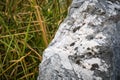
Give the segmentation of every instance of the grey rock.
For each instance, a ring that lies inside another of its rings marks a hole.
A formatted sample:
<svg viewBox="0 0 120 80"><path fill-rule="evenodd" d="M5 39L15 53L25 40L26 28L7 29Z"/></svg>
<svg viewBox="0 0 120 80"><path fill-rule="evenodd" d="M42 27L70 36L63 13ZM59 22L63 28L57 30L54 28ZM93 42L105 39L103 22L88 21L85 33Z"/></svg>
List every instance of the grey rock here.
<svg viewBox="0 0 120 80"><path fill-rule="evenodd" d="M113 0L73 0L72 4L70 6L69 10L68 15L61 25L60 25L58 30L54 38L47 48L45 50L43 54L43 59L39 66L39 72L38 79L36 80L120 80L120 13L120 4L119 0L116 0L114 3Z"/></svg>

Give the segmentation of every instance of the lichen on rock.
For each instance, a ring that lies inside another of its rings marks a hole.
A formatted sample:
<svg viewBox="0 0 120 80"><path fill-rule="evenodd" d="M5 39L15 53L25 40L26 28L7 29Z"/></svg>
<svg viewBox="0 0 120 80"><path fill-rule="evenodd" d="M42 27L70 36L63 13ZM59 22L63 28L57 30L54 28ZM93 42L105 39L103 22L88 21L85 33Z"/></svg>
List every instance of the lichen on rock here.
<svg viewBox="0 0 120 80"><path fill-rule="evenodd" d="M61 25L60 25L58 30L54 38L44 52L43 57L43 59L39 67L40 69L40 73L38 77L38 80L119 80L120 76L120 62L119 64L120 58L120 36L119 38L120 32L120 19L117 19L120 17L119 12L120 14L120 2L118 1L113 3L111 0L74 0L69 8L69 10L68 15Z"/></svg>

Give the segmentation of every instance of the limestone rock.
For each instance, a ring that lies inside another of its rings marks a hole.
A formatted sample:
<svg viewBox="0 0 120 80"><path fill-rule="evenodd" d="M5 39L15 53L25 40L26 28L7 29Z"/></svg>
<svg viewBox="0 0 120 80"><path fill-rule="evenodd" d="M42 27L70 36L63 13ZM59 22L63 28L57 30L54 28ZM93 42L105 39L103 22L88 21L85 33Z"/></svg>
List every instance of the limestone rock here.
<svg viewBox="0 0 120 80"><path fill-rule="evenodd" d="M40 72L37 80L120 80L120 2L119 0L115 0L114 2L111 0L73 0L68 12L68 16L66 18L61 24L54 38L47 48L45 50L43 54L43 59L41 63L40 62L39 70Z"/></svg>

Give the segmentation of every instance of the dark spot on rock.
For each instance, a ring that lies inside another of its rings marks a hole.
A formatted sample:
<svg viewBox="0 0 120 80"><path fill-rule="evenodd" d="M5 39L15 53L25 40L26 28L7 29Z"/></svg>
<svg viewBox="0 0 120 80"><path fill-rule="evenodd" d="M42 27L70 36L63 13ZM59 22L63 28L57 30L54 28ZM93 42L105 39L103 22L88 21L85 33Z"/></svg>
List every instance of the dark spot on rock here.
<svg viewBox="0 0 120 80"><path fill-rule="evenodd" d="M91 70L95 70L99 68L99 65L95 63L96 64L92 64Z"/></svg>
<svg viewBox="0 0 120 80"><path fill-rule="evenodd" d="M85 68L87 67L83 66L81 67Z"/></svg>
<svg viewBox="0 0 120 80"><path fill-rule="evenodd" d="M87 49L88 50L90 50L89 46Z"/></svg>
<svg viewBox="0 0 120 80"><path fill-rule="evenodd" d="M76 64L80 65L78 64L80 64L80 60L76 60Z"/></svg>
<svg viewBox="0 0 120 80"><path fill-rule="evenodd" d="M116 10L117 10L117 8L113 8Z"/></svg>
<svg viewBox="0 0 120 80"><path fill-rule="evenodd" d="M85 49L85 47L82 48Z"/></svg>
<svg viewBox="0 0 120 80"><path fill-rule="evenodd" d="M116 8L115 9L115 10L120 11L120 9Z"/></svg>
<svg viewBox="0 0 120 80"><path fill-rule="evenodd" d="M90 56L93 54L91 52L87 52L87 55Z"/></svg>
<svg viewBox="0 0 120 80"><path fill-rule="evenodd" d="M75 55L74 59L77 59L77 55Z"/></svg>
<svg viewBox="0 0 120 80"><path fill-rule="evenodd" d="M71 21L71 22L66 23L69 25L72 25L74 22Z"/></svg>
<svg viewBox="0 0 120 80"><path fill-rule="evenodd" d="M76 38L79 40L80 40L80 38Z"/></svg>
<svg viewBox="0 0 120 80"><path fill-rule="evenodd" d="M98 49L102 46L95 46L96 49Z"/></svg>
<svg viewBox="0 0 120 80"><path fill-rule="evenodd" d="M82 44L79 45L82 46Z"/></svg>
<svg viewBox="0 0 120 80"><path fill-rule="evenodd" d="M93 51L95 50L91 49L92 52L95 52Z"/></svg>
<svg viewBox="0 0 120 80"><path fill-rule="evenodd" d="M82 26L86 24L84 23L83 23Z"/></svg>
<svg viewBox="0 0 120 80"><path fill-rule="evenodd" d="M55 70L55 72L59 73L59 71Z"/></svg>
<svg viewBox="0 0 120 80"><path fill-rule="evenodd" d="M68 58L69 59L73 61L75 60L75 56L73 55L69 55Z"/></svg>
<svg viewBox="0 0 120 80"><path fill-rule="evenodd" d="M60 75L58 75L58 77L63 77Z"/></svg>
<svg viewBox="0 0 120 80"><path fill-rule="evenodd" d="M80 55L80 58L84 58L86 56L84 55Z"/></svg>
<svg viewBox="0 0 120 80"><path fill-rule="evenodd" d="M74 46L75 44L75 42L74 42L70 44L70 46Z"/></svg>
<svg viewBox="0 0 120 80"><path fill-rule="evenodd" d="M91 35L90 40L93 39L93 35L92 37Z"/></svg>
<svg viewBox="0 0 120 80"><path fill-rule="evenodd" d="M69 55L68 57L69 59L72 58L72 55Z"/></svg>
<svg viewBox="0 0 120 80"><path fill-rule="evenodd" d="M73 55L77 55L77 51L76 53Z"/></svg>
<svg viewBox="0 0 120 80"><path fill-rule="evenodd" d="M93 53L97 55L98 52L93 51L95 52Z"/></svg>
<svg viewBox="0 0 120 80"><path fill-rule="evenodd" d="M114 15L110 16L108 20L111 20L115 22L116 24L119 20L120 22L120 14L116 14L118 15Z"/></svg>
<svg viewBox="0 0 120 80"><path fill-rule="evenodd" d="M82 2L76 2L78 3L73 3L71 6L71 8L78 8L84 3Z"/></svg>
<svg viewBox="0 0 120 80"><path fill-rule="evenodd" d="M98 53L101 54L102 54L102 52Z"/></svg>
<svg viewBox="0 0 120 80"><path fill-rule="evenodd" d="M66 45L64 48L67 49Z"/></svg>
<svg viewBox="0 0 120 80"><path fill-rule="evenodd" d="M99 37L99 39L102 39L102 37Z"/></svg>
<svg viewBox="0 0 120 80"><path fill-rule="evenodd" d="M98 9L94 12L98 15L104 15L106 12L101 9Z"/></svg>
<svg viewBox="0 0 120 80"><path fill-rule="evenodd" d="M75 47L74 51L75 49L75 51L78 50L78 47Z"/></svg>
<svg viewBox="0 0 120 80"><path fill-rule="evenodd" d="M99 57L98 55L93 55L94 58Z"/></svg>
<svg viewBox="0 0 120 80"><path fill-rule="evenodd" d="M100 58L100 55L95 56L98 57Z"/></svg>
<svg viewBox="0 0 120 80"><path fill-rule="evenodd" d="M87 24L91 26L94 27L96 26L94 24L90 22L90 23Z"/></svg>
<svg viewBox="0 0 120 80"><path fill-rule="evenodd" d="M107 14L106 13L106 12L102 12L101 15Z"/></svg>
<svg viewBox="0 0 120 80"><path fill-rule="evenodd" d="M80 29L80 26L76 27L73 29L73 32L75 32Z"/></svg>
<svg viewBox="0 0 120 80"><path fill-rule="evenodd" d="M91 40L95 37L93 35L89 35L87 36L86 37L87 40Z"/></svg>

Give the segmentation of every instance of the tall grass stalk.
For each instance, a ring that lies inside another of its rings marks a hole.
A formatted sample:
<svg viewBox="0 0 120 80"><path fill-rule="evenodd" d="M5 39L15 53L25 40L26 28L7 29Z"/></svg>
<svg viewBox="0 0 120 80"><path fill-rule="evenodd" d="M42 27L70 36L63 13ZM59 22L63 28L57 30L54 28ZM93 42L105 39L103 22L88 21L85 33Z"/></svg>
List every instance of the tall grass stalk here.
<svg viewBox="0 0 120 80"><path fill-rule="evenodd" d="M42 59L42 54L44 50L48 45L49 43L53 38L58 28L58 26L63 20L66 16L68 7L70 5L71 1L72 0L1 0L0 3L0 80L36 80L36 79L38 75L38 66Z"/></svg>

